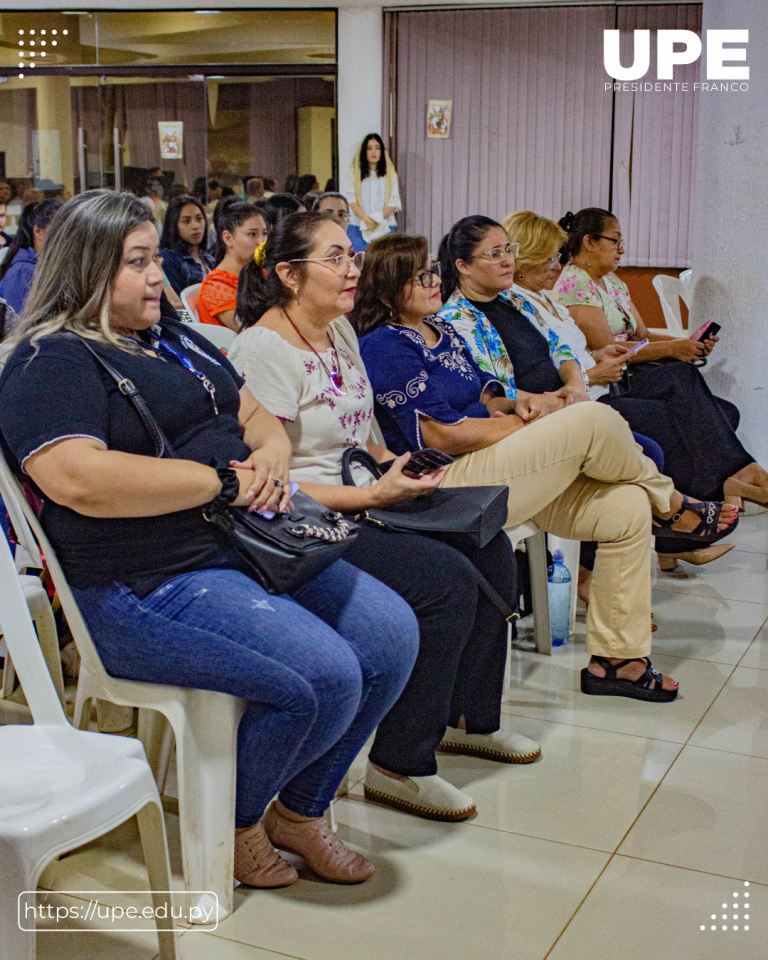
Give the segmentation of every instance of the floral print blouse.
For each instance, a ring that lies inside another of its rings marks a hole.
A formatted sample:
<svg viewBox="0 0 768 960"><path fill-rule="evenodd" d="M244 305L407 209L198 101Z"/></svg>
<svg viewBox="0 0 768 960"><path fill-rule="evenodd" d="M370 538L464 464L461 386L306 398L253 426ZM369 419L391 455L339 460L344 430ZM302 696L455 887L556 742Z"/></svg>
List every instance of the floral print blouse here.
<svg viewBox="0 0 768 960"><path fill-rule="evenodd" d="M506 397L513 399L517 397L513 365L499 334L485 315L478 309L457 289L436 316L451 323L467 343L474 359L481 370L494 376L504 386ZM535 313L511 291L499 293L499 298L523 313L547 340L552 361L558 369L562 363L577 359L569 346L560 340L553 330L543 327Z"/></svg>
<svg viewBox="0 0 768 960"><path fill-rule="evenodd" d="M558 302L564 306L575 305L595 306L603 310L616 340L630 340L636 329L636 323L630 308L631 300L628 287L612 272L603 277L606 289L604 290L581 268L569 263L563 270L555 286L554 291Z"/></svg>

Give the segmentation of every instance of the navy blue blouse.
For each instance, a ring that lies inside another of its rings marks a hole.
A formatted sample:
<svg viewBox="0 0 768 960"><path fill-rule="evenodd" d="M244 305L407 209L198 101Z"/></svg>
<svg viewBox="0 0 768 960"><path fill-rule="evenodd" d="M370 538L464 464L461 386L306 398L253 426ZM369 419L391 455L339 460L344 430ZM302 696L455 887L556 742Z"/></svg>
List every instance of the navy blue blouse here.
<svg viewBox="0 0 768 960"><path fill-rule="evenodd" d="M170 284L178 295L183 289L202 282L204 276L202 267L191 255L167 248L159 251L163 261L163 269ZM210 271L214 268L214 259L212 255L200 250L200 258Z"/></svg>
<svg viewBox="0 0 768 960"><path fill-rule="evenodd" d="M481 392L490 387L493 396L504 396L503 386L490 374L480 370L465 342L450 323L432 316L427 322L441 335L438 343L431 348L418 332L408 327L395 325L381 327L361 338L361 352L374 393L375 415L389 449L398 454L423 448L419 416L441 423L454 425L468 418L488 418L487 406L480 401Z"/></svg>

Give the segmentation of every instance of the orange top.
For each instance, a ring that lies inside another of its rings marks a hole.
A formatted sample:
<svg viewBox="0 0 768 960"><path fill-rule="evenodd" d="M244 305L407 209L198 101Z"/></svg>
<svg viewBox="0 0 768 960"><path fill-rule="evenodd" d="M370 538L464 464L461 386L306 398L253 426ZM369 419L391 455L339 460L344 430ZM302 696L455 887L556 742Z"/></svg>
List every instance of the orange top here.
<svg viewBox="0 0 768 960"><path fill-rule="evenodd" d="M236 309L236 294L238 279L237 275L219 268L215 268L203 278L199 294L197 308L200 322L217 325L224 326L218 318L220 313Z"/></svg>

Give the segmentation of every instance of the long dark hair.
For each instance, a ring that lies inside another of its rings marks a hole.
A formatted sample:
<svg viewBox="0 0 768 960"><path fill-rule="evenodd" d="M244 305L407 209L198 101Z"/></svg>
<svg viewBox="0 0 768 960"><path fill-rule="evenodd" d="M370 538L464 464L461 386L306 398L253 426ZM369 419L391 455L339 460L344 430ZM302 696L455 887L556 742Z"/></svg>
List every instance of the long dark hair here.
<svg viewBox="0 0 768 960"><path fill-rule="evenodd" d="M597 237L605 231L607 222L616 216L609 211L601 208L585 208L574 214L569 210L558 222L559 226L569 234L565 245L564 254L566 260L572 260L581 250L584 238L589 237Z"/></svg>
<svg viewBox="0 0 768 960"><path fill-rule="evenodd" d="M233 233L236 227L241 225L254 216L263 216L262 212L255 208L252 204L233 198L222 198L217 205L218 216L214 214L216 225L216 241L214 249L214 258L216 266L222 261L227 251L226 245L223 239L223 231Z"/></svg>
<svg viewBox="0 0 768 960"><path fill-rule="evenodd" d="M473 215L460 219L443 238L438 249L438 259L440 263L442 276L441 287L442 297L444 304L459 285L460 277L456 264L457 259L469 262L478 243L495 227L503 228L497 221L482 215Z"/></svg>
<svg viewBox="0 0 768 960"><path fill-rule="evenodd" d="M277 193L267 198L262 209L268 233L272 231L277 223L282 219L287 216L297 213L302 203L296 196L291 193Z"/></svg>
<svg viewBox="0 0 768 960"><path fill-rule="evenodd" d="M428 267L428 241L422 236L391 234L375 240L367 248L357 288L354 306L349 318L360 337L389 322L398 322L403 300L404 288L417 272Z"/></svg>
<svg viewBox="0 0 768 960"><path fill-rule="evenodd" d="M361 179L364 179L370 175L370 170L369 163L367 159L367 149L369 141L373 139L379 144L381 152L379 160L377 164L376 173L380 178L386 176L386 160L384 143L380 135L376 133L369 133L363 140L360 149L358 160L360 169Z"/></svg>
<svg viewBox="0 0 768 960"><path fill-rule="evenodd" d="M199 244L199 251L207 251L207 240L208 224L206 211L200 200L190 195L180 195L169 202L165 216L162 234L160 241L160 248L172 250L189 254L192 246L179 235L178 223L183 207L189 204L196 206L203 215L205 225L202 239Z"/></svg>
<svg viewBox="0 0 768 960"><path fill-rule="evenodd" d="M315 245L315 235L320 226L328 223L328 218L321 213L295 213L282 218L268 234L264 254L264 265L257 265L252 258L242 269L238 278L236 314L243 330L254 325L272 307L284 307L290 302L291 293L275 271L276 264L308 258ZM297 263L292 266L303 277L306 273L306 263Z"/></svg>
<svg viewBox="0 0 768 960"><path fill-rule="evenodd" d="M0 267L0 281L6 275L18 251L22 249L34 249L34 227L41 229L46 229L54 215L65 202L60 199L51 198L35 203L31 203L24 207L19 220L17 232Z"/></svg>

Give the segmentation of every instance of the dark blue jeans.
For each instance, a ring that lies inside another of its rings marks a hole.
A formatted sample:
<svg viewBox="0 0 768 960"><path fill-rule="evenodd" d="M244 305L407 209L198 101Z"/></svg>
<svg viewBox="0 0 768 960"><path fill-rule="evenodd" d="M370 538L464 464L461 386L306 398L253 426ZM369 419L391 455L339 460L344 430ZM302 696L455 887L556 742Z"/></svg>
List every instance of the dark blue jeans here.
<svg viewBox="0 0 768 960"><path fill-rule="evenodd" d="M344 561L339 561L290 596L272 596L240 570L219 568L194 571L171 579L141 600L121 583L74 591L106 670L116 677L225 692L250 702L239 727L236 826L246 827L256 823L276 792L289 809L307 817L319 817L330 803L348 767L403 690L417 656L419 635L416 618L409 605L390 589Z"/></svg>

